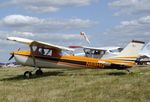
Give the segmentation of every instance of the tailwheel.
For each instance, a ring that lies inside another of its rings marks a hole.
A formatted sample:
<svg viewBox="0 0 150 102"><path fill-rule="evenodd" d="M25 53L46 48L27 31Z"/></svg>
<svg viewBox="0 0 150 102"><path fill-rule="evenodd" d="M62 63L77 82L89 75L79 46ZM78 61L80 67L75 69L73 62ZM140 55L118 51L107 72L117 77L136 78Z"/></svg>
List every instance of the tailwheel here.
<svg viewBox="0 0 150 102"><path fill-rule="evenodd" d="M27 78L31 78L32 74L30 71L26 71L24 74L24 77Z"/></svg>
<svg viewBox="0 0 150 102"><path fill-rule="evenodd" d="M43 71L40 69L39 69L34 73L38 76L39 76L43 75Z"/></svg>

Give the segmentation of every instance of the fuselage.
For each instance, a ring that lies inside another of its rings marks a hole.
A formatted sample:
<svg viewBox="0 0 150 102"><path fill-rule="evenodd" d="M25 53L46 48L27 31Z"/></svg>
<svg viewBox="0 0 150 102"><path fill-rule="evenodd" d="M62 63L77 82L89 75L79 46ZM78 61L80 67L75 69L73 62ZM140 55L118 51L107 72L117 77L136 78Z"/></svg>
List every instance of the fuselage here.
<svg viewBox="0 0 150 102"><path fill-rule="evenodd" d="M107 59L103 60L98 58L92 58L81 56L66 55L62 56L55 56L43 55L32 53L30 52L32 51L15 51L17 52L13 52L16 62L23 65L30 66L35 66L41 68L89 68L102 69L106 68L121 69L129 68L134 65L134 63L130 63L126 61L116 60L109 60L111 59L105 60ZM126 63L126 65L125 66L121 65L113 64L115 63Z"/></svg>

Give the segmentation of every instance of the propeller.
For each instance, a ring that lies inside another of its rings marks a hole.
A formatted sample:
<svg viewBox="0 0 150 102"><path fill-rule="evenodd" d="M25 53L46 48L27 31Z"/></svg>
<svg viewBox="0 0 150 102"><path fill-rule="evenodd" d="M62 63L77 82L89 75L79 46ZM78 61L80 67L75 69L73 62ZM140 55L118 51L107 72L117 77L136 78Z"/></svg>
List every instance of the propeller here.
<svg viewBox="0 0 150 102"><path fill-rule="evenodd" d="M12 51L11 56L8 60L10 61L14 56L14 51L13 53ZM21 49L19 48L17 51L19 51Z"/></svg>
<svg viewBox="0 0 150 102"><path fill-rule="evenodd" d="M14 53L11 53L11 57L8 59L9 61L14 57Z"/></svg>

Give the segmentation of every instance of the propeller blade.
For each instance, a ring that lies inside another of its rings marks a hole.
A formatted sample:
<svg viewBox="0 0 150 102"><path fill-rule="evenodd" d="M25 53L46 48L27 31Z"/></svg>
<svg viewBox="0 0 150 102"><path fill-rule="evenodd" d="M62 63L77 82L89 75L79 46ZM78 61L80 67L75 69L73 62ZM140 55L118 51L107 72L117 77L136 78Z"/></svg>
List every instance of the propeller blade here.
<svg viewBox="0 0 150 102"><path fill-rule="evenodd" d="M13 53L9 59L9 62L14 56L14 55Z"/></svg>
<svg viewBox="0 0 150 102"><path fill-rule="evenodd" d="M11 57L8 59L9 61L14 57L14 53L11 53ZM20 47L19 49L16 51L20 51Z"/></svg>

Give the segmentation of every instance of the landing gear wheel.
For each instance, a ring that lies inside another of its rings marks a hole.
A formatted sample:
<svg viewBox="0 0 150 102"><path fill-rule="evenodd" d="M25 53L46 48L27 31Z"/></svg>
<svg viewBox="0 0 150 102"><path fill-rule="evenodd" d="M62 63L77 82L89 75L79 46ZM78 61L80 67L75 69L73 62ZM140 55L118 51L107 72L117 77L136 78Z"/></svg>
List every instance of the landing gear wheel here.
<svg viewBox="0 0 150 102"><path fill-rule="evenodd" d="M39 76L43 75L43 71L40 69L39 69L34 73L38 76Z"/></svg>
<svg viewBox="0 0 150 102"><path fill-rule="evenodd" d="M26 71L24 74L24 77L27 78L31 78L32 74L30 71Z"/></svg>

